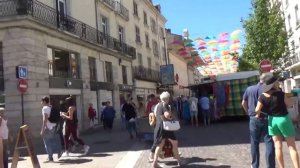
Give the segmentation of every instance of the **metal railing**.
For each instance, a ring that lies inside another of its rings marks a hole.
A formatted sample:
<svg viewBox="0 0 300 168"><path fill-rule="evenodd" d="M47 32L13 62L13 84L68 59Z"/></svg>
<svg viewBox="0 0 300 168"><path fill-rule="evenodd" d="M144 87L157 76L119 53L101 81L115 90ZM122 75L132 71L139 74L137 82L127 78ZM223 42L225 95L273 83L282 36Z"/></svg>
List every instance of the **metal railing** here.
<svg viewBox="0 0 300 168"><path fill-rule="evenodd" d="M110 8L115 9L115 1L113 0L104 0L102 1L110 7Z"/></svg>
<svg viewBox="0 0 300 168"><path fill-rule="evenodd" d="M129 19L129 13L128 9L123 6L120 2L116 1L115 4L116 2L115 6L116 4L115 8L116 7L115 9L117 13L118 13L122 16L127 20Z"/></svg>
<svg viewBox="0 0 300 168"><path fill-rule="evenodd" d="M133 77L137 79L145 80L149 81L158 82L159 80L159 71L151 69L141 66L136 66L134 67L133 68Z"/></svg>
<svg viewBox="0 0 300 168"><path fill-rule="evenodd" d="M120 45L116 45L118 44L114 41L118 41L117 39L106 34L70 16L63 14L61 14L55 9L35 0L5 0L0 2L0 17L14 16L23 15L30 16L41 24L55 28L59 30L65 31L74 35L83 40L111 49L118 51L131 57L131 58L135 58L136 56L135 48L124 43L120 43ZM113 0L102 0L106 2L110 2Z"/></svg>

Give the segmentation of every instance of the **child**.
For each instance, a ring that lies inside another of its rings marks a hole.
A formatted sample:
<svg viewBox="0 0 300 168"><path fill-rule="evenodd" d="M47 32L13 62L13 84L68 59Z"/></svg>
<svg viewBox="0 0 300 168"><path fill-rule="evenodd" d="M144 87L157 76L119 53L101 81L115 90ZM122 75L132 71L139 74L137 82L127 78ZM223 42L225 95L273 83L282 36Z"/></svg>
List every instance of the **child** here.
<svg viewBox="0 0 300 168"><path fill-rule="evenodd" d="M3 141L3 168L8 168L8 151L7 153L8 149L7 149L8 147L8 134L9 130L8 132L7 121L7 117L4 115L5 109L0 107L0 139L4 140Z"/></svg>

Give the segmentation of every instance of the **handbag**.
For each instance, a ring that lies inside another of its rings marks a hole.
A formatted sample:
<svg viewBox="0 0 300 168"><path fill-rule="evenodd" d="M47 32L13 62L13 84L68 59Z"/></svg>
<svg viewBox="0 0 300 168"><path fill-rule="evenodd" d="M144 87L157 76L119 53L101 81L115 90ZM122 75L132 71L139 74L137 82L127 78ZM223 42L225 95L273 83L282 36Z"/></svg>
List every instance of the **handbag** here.
<svg viewBox="0 0 300 168"><path fill-rule="evenodd" d="M180 126L179 121L172 120L170 121L163 121L163 129L167 131L176 131L180 129Z"/></svg>

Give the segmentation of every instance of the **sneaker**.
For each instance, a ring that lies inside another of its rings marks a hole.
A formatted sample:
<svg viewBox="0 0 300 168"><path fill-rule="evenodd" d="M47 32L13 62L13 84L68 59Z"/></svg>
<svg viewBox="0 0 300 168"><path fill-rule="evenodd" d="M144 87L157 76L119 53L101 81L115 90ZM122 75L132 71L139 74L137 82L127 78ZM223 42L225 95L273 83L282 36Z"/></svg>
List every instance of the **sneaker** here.
<svg viewBox="0 0 300 168"><path fill-rule="evenodd" d="M49 163L54 162L53 159L49 159L49 158L42 163Z"/></svg>
<svg viewBox="0 0 300 168"><path fill-rule="evenodd" d="M63 152L62 156L67 157L69 156L69 152L68 151L64 151L66 152Z"/></svg>
<svg viewBox="0 0 300 168"><path fill-rule="evenodd" d="M88 145L85 145L84 148L84 154L82 155L86 155L88 152L90 148Z"/></svg>

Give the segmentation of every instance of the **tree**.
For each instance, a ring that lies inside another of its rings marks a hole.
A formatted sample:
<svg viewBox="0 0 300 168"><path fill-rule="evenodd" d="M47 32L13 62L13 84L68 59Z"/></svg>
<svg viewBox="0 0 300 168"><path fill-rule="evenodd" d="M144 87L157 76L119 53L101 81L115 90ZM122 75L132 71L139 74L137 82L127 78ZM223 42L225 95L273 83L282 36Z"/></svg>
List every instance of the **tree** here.
<svg viewBox="0 0 300 168"><path fill-rule="evenodd" d="M259 70L258 66L261 60L266 59L270 60L275 68L276 69L282 68L282 60L285 60L288 54L287 41L287 34L282 13L280 11L280 6L278 3L274 4L270 4L270 0L252 0L252 5L253 13L250 14L248 20L242 20L243 26L245 30L246 44L243 50L242 63L239 69L247 70L249 67L249 70L254 67Z"/></svg>

